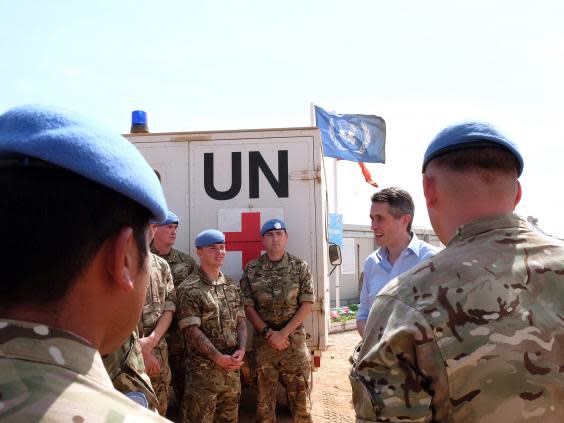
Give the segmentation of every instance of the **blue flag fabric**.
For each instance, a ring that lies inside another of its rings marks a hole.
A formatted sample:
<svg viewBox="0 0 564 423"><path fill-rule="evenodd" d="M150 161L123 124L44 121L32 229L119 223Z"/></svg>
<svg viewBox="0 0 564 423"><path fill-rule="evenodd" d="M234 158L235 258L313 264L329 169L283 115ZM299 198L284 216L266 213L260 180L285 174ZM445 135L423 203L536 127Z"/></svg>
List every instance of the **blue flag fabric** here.
<svg viewBox="0 0 564 423"><path fill-rule="evenodd" d="M386 127L384 119L378 116L372 115L343 114L330 113L315 105L316 126L320 129L325 156L357 162L380 163L385 163L385 149Z"/></svg>

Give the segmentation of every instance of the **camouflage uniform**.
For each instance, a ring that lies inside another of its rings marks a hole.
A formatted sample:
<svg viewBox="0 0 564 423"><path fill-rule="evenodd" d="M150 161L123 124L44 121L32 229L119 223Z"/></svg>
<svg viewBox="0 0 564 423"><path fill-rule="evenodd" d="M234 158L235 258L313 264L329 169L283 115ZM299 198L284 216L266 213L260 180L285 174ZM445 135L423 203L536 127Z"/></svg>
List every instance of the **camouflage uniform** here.
<svg viewBox="0 0 564 423"><path fill-rule="evenodd" d="M240 290L233 281L221 274L217 280L211 281L198 265L197 271L193 273L178 287L178 311L179 325L182 330L191 325L197 325L219 351L225 354L233 354L238 347L237 320L245 317ZM192 423L237 422L239 398L241 389L239 371L227 371L201 355L187 343L186 381L182 409L184 421Z"/></svg>
<svg viewBox="0 0 564 423"><path fill-rule="evenodd" d="M145 304L143 308L141 322L143 336L149 336L154 329L164 312L168 311L175 312L176 295L169 267L165 260L154 254L151 254L151 268L150 281L146 296ZM159 362L161 368L159 375L151 376L151 381L159 402L158 410L160 415L166 415L168 403L168 396L170 388L171 374L170 368L168 362L168 355L167 344L164 335L155 347L152 352Z"/></svg>
<svg viewBox="0 0 564 423"><path fill-rule="evenodd" d="M158 401L149 377L146 373L138 336L137 330L135 330L117 351L102 357L104 365L109 375L115 389L125 394L131 392L142 392L145 396L148 403L148 407L152 410L157 410Z"/></svg>
<svg viewBox="0 0 564 423"><path fill-rule="evenodd" d="M169 358L169 363L172 375L172 385L174 389L176 398L179 399L183 398L184 383L186 354L185 345L182 333L178 327L178 320L175 314L166 336ZM166 260L170 267L175 288L177 288L197 267L197 263L191 256L173 248L167 255L160 255L153 246L150 251Z"/></svg>
<svg viewBox="0 0 564 423"><path fill-rule="evenodd" d="M39 324L13 320L0 319L0 422L107 422L148 421L163 422L168 421L157 414L141 407L114 389L98 352L83 339L69 332Z"/></svg>
<svg viewBox="0 0 564 423"><path fill-rule="evenodd" d="M281 261L274 263L269 260L266 254L248 264L241 280L241 286L245 299L245 305L253 306L268 326L275 330L281 330L294 315L303 302L314 302L313 280L306 262L286 252ZM254 345L257 362L258 386L257 422L275 422L276 389L278 384L279 376L286 389L294 422L311 422L307 380L309 371L309 354L306 343L306 334L302 324L289 337L290 346L286 350L279 351L270 346L261 333L254 332Z"/></svg>
<svg viewBox="0 0 564 423"><path fill-rule="evenodd" d="M445 250L389 283L376 299L367 322L364 344L350 374L357 421L448 422L563 422L564 409L564 244L532 231L525 221L511 213L476 220L459 228Z"/></svg>
<svg viewBox="0 0 564 423"><path fill-rule="evenodd" d="M191 273L195 271L198 265L195 260L191 256L173 248L172 247L168 255L160 254L152 245L151 252L166 260L170 267L173 279L174 286L178 287Z"/></svg>

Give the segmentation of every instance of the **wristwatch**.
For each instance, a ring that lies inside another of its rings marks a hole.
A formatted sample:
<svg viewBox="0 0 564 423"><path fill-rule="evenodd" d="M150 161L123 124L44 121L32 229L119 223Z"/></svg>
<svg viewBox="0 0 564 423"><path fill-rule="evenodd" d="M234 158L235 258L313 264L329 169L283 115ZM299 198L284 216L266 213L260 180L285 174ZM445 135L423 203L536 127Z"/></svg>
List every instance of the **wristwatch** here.
<svg viewBox="0 0 564 423"><path fill-rule="evenodd" d="M271 328L269 326L265 326L262 331L262 334L265 339L268 332Z"/></svg>

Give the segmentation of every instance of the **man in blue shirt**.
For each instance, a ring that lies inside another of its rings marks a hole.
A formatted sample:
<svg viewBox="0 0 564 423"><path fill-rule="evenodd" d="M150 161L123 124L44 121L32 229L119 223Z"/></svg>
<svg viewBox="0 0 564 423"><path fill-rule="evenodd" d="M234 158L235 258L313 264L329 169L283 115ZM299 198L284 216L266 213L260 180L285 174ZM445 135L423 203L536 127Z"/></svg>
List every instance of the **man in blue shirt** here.
<svg viewBox="0 0 564 423"><path fill-rule="evenodd" d="M389 187L376 192L371 199L372 203L370 211L371 227L374 233L375 240L379 248L367 257L364 263L364 281L360 296L360 305L357 315L357 328L361 336L363 336L367 318L372 304L377 294L390 280L436 254L439 249L419 239L411 230L414 213L414 203L409 193L396 187Z"/></svg>

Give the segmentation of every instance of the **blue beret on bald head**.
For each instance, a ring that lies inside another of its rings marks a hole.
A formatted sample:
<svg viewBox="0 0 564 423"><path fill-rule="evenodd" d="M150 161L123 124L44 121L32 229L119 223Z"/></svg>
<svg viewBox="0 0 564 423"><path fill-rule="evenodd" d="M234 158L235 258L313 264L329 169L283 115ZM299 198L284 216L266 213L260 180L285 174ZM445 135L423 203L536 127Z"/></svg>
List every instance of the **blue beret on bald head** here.
<svg viewBox="0 0 564 423"><path fill-rule="evenodd" d="M260 232L262 237L266 233L273 230L286 230L286 226L284 222L280 219L271 219L264 223L262 227Z"/></svg>
<svg viewBox="0 0 564 423"><path fill-rule="evenodd" d="M225 237L223 233L217 230L213 229L209 229L201 232L196 236L195 241L195 246L198 248L204 247L215 244L225 244Z"/></svg>
<svg viewBox="0 0 564 423"><path fill-rule="evenodd" d="M439 133L430 143L424 155L423 166L423 172L430 161L436 157L449 152L464 149L476 147L489 147L494 146L504 148L514 155L518 163L518 176L521 176L524 166L524 160L516 144L511 141L500 133L493 127L487 124L475 122L470 122L448 127Z"/></svg>
<svg viewBox="0 0 564 423"><path fill-rule="evenodd" d="M153 215L156 221L163 221L167 215L167 207L163 191L155 173L135 147L123 137L105 129L85 118L68 111L46 106L28 105L14 108L0 115L0 159L21 159L21 165L25 166L30 157L70 171L119 193L148 209Z"/></svg>

